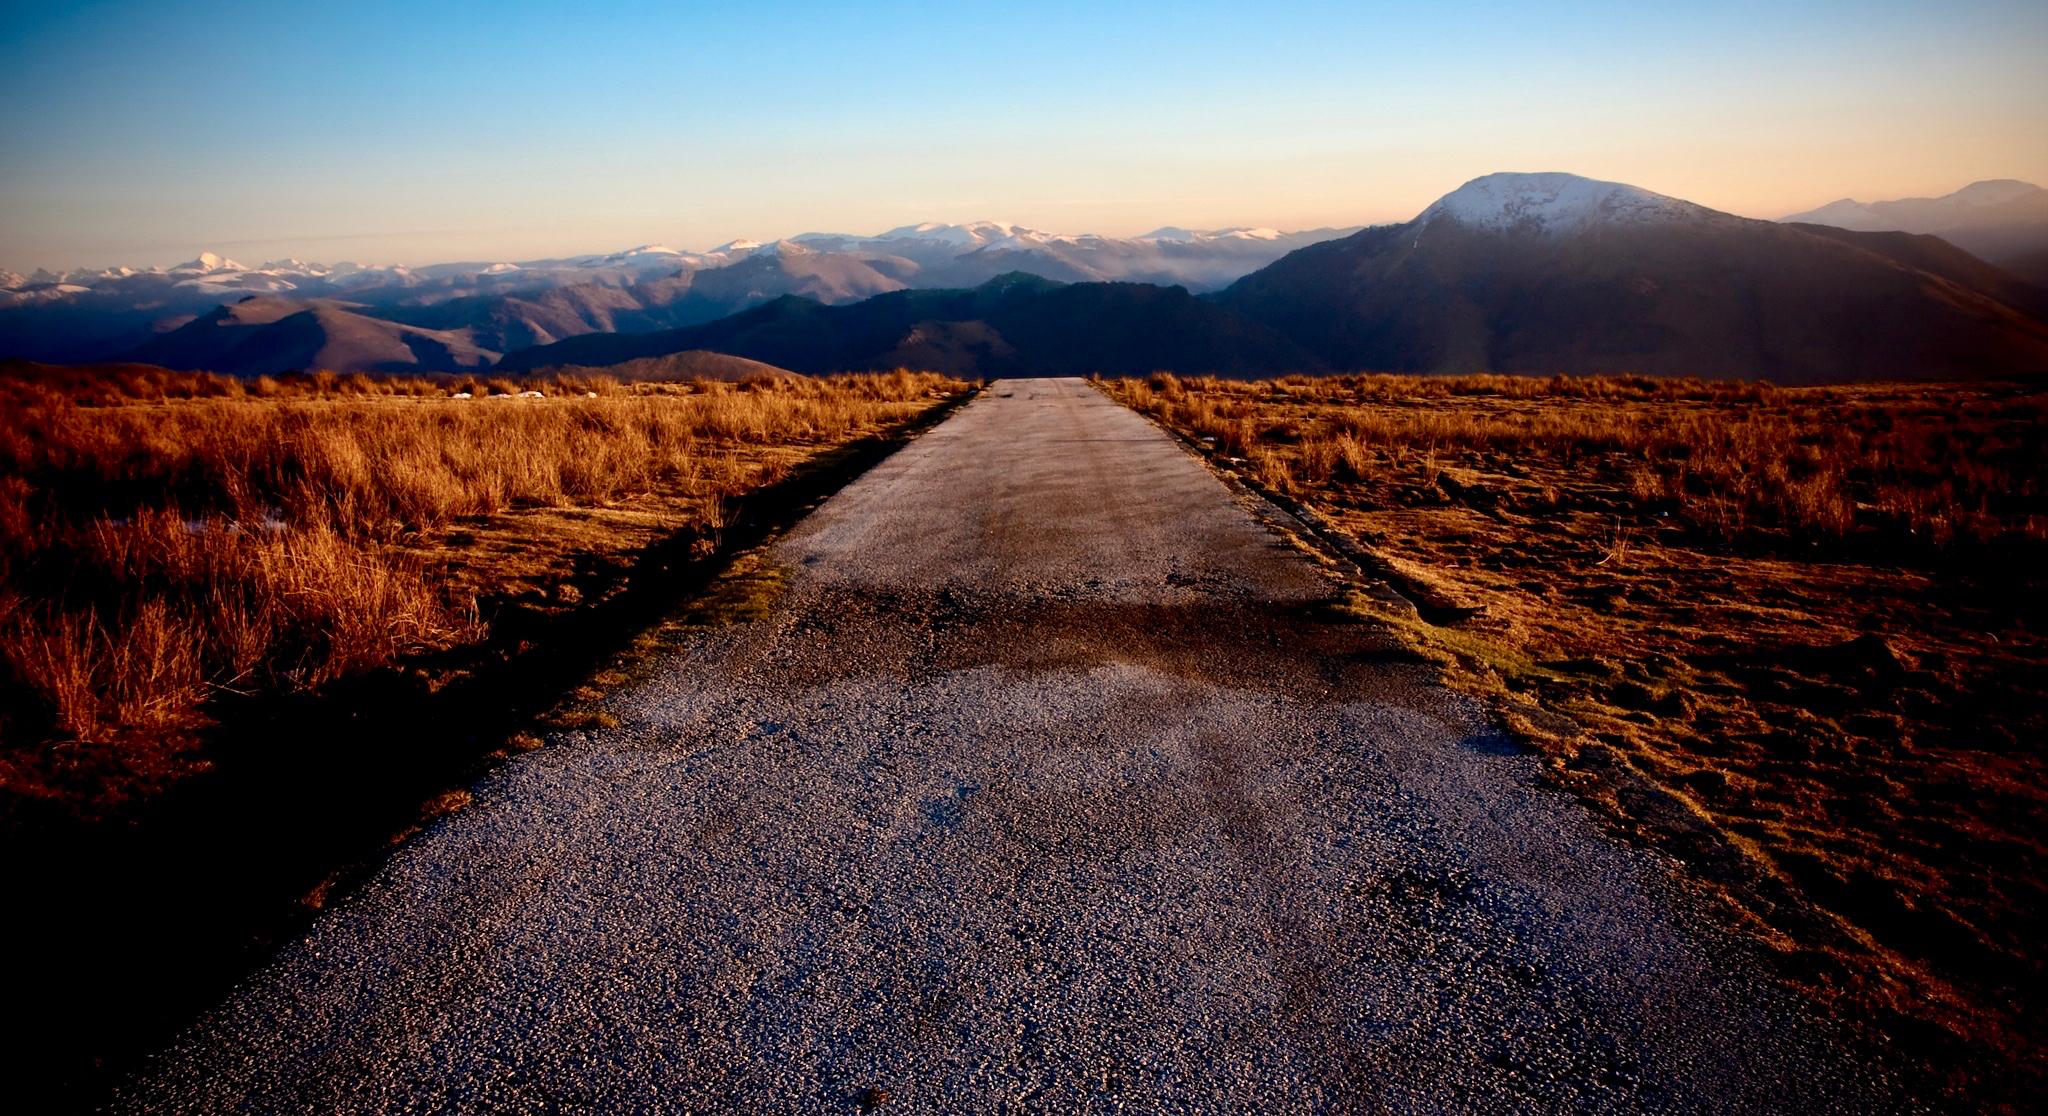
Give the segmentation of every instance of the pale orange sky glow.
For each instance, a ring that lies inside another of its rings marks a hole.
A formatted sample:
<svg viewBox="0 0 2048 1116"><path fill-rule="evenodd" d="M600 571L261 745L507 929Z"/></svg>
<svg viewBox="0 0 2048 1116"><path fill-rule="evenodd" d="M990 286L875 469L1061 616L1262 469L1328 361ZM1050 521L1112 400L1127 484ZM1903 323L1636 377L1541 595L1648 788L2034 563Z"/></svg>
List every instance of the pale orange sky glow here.
<svg viewBox="0 0 2048 1116"><path fill-rule="evenodd" d="M68 7L11 14L1 44L0 266L15 268L170 264L206 248L259 259L287 256L416 264L457 259L530 259L659 242L686 249L821 230L868 234L916 220L1004 219L1055 232L1131 235L1162 225L1316 227L1404 220L1466 180L1500 170L1555 170L1630 183L1751 217L1776 217L1838 199L1942 194L1984 177L2048 181L2048 5L1980 1L1960 4L1734 4L1683 13L1624 5L1464 5L1419 11L1376 5L1048 7L1009 17L911 3L851 11L812 5L714 13L651 5L584 20L548 7L374 5L228 19L213 5L203 19L175 4ZM204 58L206 74L164 69Z"/></svg>

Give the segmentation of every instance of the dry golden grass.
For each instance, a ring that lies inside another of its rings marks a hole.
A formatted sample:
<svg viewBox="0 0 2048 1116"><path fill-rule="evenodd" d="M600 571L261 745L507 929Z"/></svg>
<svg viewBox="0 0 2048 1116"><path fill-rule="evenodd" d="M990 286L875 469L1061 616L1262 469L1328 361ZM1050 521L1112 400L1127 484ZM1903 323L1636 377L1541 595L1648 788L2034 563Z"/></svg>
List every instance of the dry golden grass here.
<svg viewBox="0 0 2048 1116"><path fill-rule="evenodd" d="M2048 624L2048 394L2036 386L1970 385L1781 389L1766 385L1617 379L1351 377L1242 383L1158 377L1103 383L1109 394L1211 448L1214 460L1298 505L1420 605L1421 617L1383 614L1548 755L1555 774L1617 819L1679 854L1815 990L1926 1021L2020 1057L2042 1049L2043 913L2048 907Z"/></svg>
<svg viewBox="0 0 2048 1116"><path fill-rule="evenodd" d="M128 792L145 793L178 774L216 696L306 689L485 636L494 599L541 584L564 605L575 601L558 572L593 553L619 554L691 525L714 537L733 498L778 479L818 452L905 423L964 385L927 374L622 387L607 381L488 382L319 375L253 382L135 367L84 373L30 366L0 379L0 781L13 793L92 803ZM488 385L497 396L538 389L544 398L451 398Z"/></svg>
<svg viewBox="0 0 2048 1116"><path fill-rule="evenodd" d="M2048 541L2048 499L2041 470L2043 401L2039 392L1993 389L1942 391L1916 387L1781 389L1766 384L1589 377L1294 377L1265 383L1160 377L1117 384L1119 399L1199 438L1211 438L1226 454L1248 457L1251 470L1282 491L1293 492L1361 476L1376 460L1398 465L1412 454L1430 482L1463 458L1495 459L1532 454L1571 463L1622 464L1628 504L1681 515L1691 524L1727 539L1779 531L1834 541L1876 531L1940 548L1952 542Z"/></svg>

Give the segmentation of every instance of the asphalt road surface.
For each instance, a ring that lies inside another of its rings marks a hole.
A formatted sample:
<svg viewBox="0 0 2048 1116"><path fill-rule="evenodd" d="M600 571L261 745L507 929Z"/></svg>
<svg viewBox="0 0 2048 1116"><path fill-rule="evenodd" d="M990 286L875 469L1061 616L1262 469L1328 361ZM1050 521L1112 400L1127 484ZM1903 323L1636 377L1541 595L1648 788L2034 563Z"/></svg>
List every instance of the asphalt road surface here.
<svg viewBox="0 0 2048 1116"><path fill-rule="evenodd" d="M473 807L430 828L147 1068L117 1102L144 1111L1249 1111L1867 1111L1897 1108L1896 1083L1874 1058L1767 979L1649 854L1614 842L1575 801L1539 784L1537 766L1372 631L1321 612L1327 577L1168 436L1074 380L1003 382L829 501L771 551L789 579L766 618L707 630L608 705L618 729L560 734L477 786Z"/></svg>

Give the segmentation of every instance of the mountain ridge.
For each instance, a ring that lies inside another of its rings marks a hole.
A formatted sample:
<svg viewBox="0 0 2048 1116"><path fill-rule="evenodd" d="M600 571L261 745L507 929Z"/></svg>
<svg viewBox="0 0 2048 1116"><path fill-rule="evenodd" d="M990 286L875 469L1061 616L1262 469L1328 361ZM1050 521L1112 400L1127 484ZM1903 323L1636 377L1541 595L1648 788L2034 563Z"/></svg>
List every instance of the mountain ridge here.
<svg viewBox="0 0 2048 1116"><path fill-rule="evenodd" d="M2029 282L2048 285L2048 189L2012 178L1976 181L1947 195L1898 199L1865 203L1847 198L1807 211L1778 219L1784 223L1818 224L1871 232L1891 231L1935 235L1992 263L2006 267Z"/></svg>
<svg viewBox="0 0 2048 1116"><path fill-rule="evenodd" d="M1942 274L1914 264L1909 245L1843 229L1823 235L1793 225L1742 218L1620 184L1550 174L1485 176L1461 187L1408 223L1372 229L1297 251L1215 295L1217 301L1296 340L1333 367L1408 372L1600 372L1762 378L1787 383L2048 372L2048 328L2030 308L2005 302L2022 285L1980 261L1973 268L1929 245L1916 246Z"/></svg>
<svg viewBox="0 0 2048 1116"><path fill-rule="evenodd" d="M911 365L966 375L1029 375L1062 370L1129 374L1157 369L1230 375L1357 370L1412 372L1606 372L1766 378L1788 383L2048 372L2048 326L2040 291L1935 237L1789 225L1739 217L1631 186L1547 172L1483 176L1450 192L1410 221L1300 248L1220 292L1196 299L1183 288L1152 288L1209 308L1193 312L1166 295L1137 297L1120 284L1069 283L1007 275L951 291L900 291L837 307L786 297L728 319L663 334L583 337L510 355L505 368L600 365L683 347L730 352L809 373ZM1086 343L1056 343L1061 335L1093 338Z"/></svg>
<svg viewBox="0 0 2048 1116"><path fill-rule="evenodd" d="M788 292L844 303L900 287L960 288L1018 269L1068 281L1139 281L1214 290L1301 245L1345 230L1174 230L1175 236L1122 239L1047 233L1007 222L919 223L868 236L811 232L769 242L733 241L701 253L651 243L615 252L536 260L463 261L408 267L310 263L289 257L251 268L210 250L173 269L120 267L66 272L0 273L0 356L59 361L112 360L158 335L249 294L348 301L364 314L423 328L469 330L483 348L503 350L595 331L663 329L701 323Z"/></svg>
<svg viewBox="0 0 2048 1116"><path fill-rule="evenodd" d="M727 353L810 374L908 367L967 375L1144 374L1161 368L1232 375L1253 374L1277 357L1303 369L1320 369L1314 358L1287 340L1176 287L1118 283L1064 283L1013 272L968 289L904 290L837 307L790 295L706 325L652 334L592 334L510 354L500 367L511 372L556 367L605 367L694 348Z"/></svg>
<svg viewBox="0 0 2048 1116"><path fill-rule="evenodd" d="M1165 225L1138 239L1051 235L1006 222L916 223L865 238L818 232L691 255L657 244L567 260L448 263L371 275L363 269L280 260L253 270L209 251L174 272L111 269L87 288L47 274L8 277L11 308L0 313L0 353L45 359L19 340L39 321L95 321L104 333L97 356L246 373L276 371L281 361L308 360L336 370L439 370L557 364L604 366L707 349L808 373L919 364L967 376L1061 371L1182 371L1242 375L1349 369L1419 372L1612 372L1772 378L1784 382L2034 373L2048 367L2048 292L1934 235L1743 218L1638 187L1557 172L1502 172L1468 180L1406 221L1333 237L1250 228L1192 230ZM2003 212L2043 191L2005 179L1932 200L1952 210ZM1175 280L1190 272L1214 278L1240 268L1246 272L1220 289ZM293 285L294 268L339 293L314 297ZM1835 221L1860 220L1836 204Z"/></svg>
<svg viewBox="0 0 2048 1116"><path fill-rule="evenodd" d="M500 354L478 348L466 334L425 329L361 315L349 304L331 300L296 300L254 294L236 303L225 305L126 353L121 360L186 370L231 370L248 376L313 369L376 371L447 371L480 370L495 364Z"/></svg>

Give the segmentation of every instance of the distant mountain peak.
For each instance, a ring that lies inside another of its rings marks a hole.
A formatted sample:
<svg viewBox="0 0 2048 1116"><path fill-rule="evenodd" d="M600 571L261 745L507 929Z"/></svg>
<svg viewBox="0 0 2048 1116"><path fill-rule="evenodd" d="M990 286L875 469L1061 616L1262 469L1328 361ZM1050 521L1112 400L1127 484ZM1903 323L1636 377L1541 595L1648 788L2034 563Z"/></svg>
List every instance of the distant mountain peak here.
<svg viewBox="0 0 2048 1116"><path fill-rule="evenodd" d="M1245 227L1239 226L1208 230L1199 230L1176 226L1164 226L1135 238L1135 240L1184 243L1197 243L1216 240L1273 241L1281 239L1287 235L1279 230L1266 227Z"/></svg>
<svg viewBox="0 0 2048 1116"><path fill-rule="evenodd" d="M1858 231L1885 231L1893 228L1892 224L1866 204L1850 198L1843 198L1814 210L1780 219L1784 221L1827 225Z"/></svg>
<svg viewBox="0 0 2048 1116"><path fill-rule="evenodd" d="M2014 179L1993 179L1974 182L1947 196L1951 200L1963 205L1997 205L2017 199L2042 192L2042 188L2034 184Z"/></svg>
<svg viewBox="0 0 2048 1116"><path fill-rule="evenodd" d="M1428 207L1416 220L1425 225L1437 220L1448 220L1473 228L1494 231L1520 230L1553 233L1573 231L1600 224L1641 223L1690 219L1713 214L1709 209L1627 184L1602 181L1560 172L1523 173L1504 172L1473 179Z"/></svg>
<svg viewBox="0 0 2048 1116"><path fill-rule="evenodd" d="M239 271L246 270L243 265L209 251L201 251L196 258L170 269L175 272L190 272L209 273L217 271Z"/></svg>
<svg viewBox="0 0 2048 1116"><path fill-rule="evenodd" d="M1833 226L1858 231L1897 231L1938 236L1982 258L2006 267L2016 265L2022 274L2039 284L2048 273L2039 261L2048 250L2048 191L2031 183L2013 179L1979 180L1945 195L1862 202L1847 198L1779 219L1786 222Z"/></svg>
<svg viewBox="0 0 2048 1116"><path fill-rule="evenodd" d="M1043 235L1026 227L1007 222L981 220L958 224L948 224L937 222L925 222L897 227L879 234L873 240L882 241L907 239L939 242L971 250L992 242L1020 237Z"/></svg>
<svg viewBox="0 0 2048 1116"><path fill-rule="evenodd" d="M1873 229L1905 227L1894 223L1895 216L1936 214L1959 217L1971 210L1994 207L2048 193L2036 185L2016 179L1993 179L1974 182L1948 194L1935 197L1918 197L1866 203L1844 198L1816 209L1785 217L1780 220L1836 225L1849 228L1864 227L1845 222L1868 218Z"/></svg>
<svg viewBox="0 0 2048 1116"><path fill-rule="evenodd" d="M815 254L811 248L790 238L785 238L758 245L748 252L748 259L782 258Z"/></svg>

